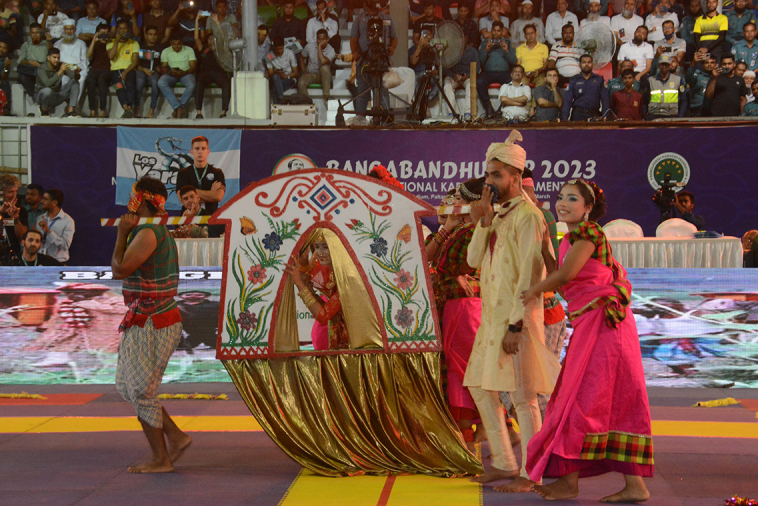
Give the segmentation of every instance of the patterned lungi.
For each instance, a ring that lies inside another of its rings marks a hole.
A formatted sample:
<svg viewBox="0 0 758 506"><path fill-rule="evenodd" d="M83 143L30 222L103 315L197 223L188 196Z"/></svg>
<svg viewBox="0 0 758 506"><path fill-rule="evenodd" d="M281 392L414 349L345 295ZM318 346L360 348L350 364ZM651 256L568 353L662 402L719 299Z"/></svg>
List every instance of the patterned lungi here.
<svg viewBox="0 0 758 506"><path fill-rule="evenodd" d="M120 342L116 375L116 387L121 396L134 407L139 418L155 428L162 428L163 424L162 406L157 398L157 390L162 380L169 359L175 350L181 338L182 332L181 322L156 330L150 317L143 327L132 326L124 330Z"/></svg>

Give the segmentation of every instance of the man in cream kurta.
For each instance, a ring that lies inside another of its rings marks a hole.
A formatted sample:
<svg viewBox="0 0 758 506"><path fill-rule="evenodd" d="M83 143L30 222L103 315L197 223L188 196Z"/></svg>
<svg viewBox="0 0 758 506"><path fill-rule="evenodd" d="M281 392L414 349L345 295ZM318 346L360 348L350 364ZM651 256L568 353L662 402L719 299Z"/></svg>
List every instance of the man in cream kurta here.
<svg viewBox="0 0 758 506"><path fill-rule="evenodd" d="M529 438L541 428L541 418L536 395L551 393L560 368L557 358L545 347L542 299L534 300L525 307L519 297L520 293L544 278L544 264L542 253L543 233L545 226L543 215L531 201L522 197L521 179L526 157L524 149L512 141L521 139L520 133L513 131L506 142L492 144L487 153L486 182L498 187L501 209L496 213L488 203L492 194L487 186L482 193L482 199L472 206L471 217L478 222L468 249L468 264L481 270L482 318L464 380L476 404L486 430L492 454L492 468L474 481L487 482L507 478L517 478L510 483L495 489L507 492L522 492L531 490L533 483L529 480L524 467ZM522 464L520 473L510 442L498 391L510 392L521 428Z"/></svg>

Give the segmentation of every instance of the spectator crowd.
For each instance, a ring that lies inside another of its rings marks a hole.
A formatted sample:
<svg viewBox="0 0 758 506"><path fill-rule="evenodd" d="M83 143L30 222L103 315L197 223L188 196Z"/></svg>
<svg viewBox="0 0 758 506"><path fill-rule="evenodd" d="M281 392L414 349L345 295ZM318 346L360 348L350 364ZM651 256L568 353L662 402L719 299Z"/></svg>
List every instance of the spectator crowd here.
<svg viewBox="0 0 758 506"><path fill-rule="evenodd" d="M409 66L415 71L417 84L431 65L427 54L437 25L447 19L459 24L467 47L457 66L444 69L443 95L456 108L455 90L463 90L470 105L470 79L475 79L478 99L485 117L517 122L528 121L618 119L638 120L685 117L758 115L752 87L758 65L755 13L749 0L576 0L409 0L409 23L413 35L408 47ZM188 104L194 100L195 118L203 119L203 98L209 86L221 88L221 118L228 114L231 91L229 63L217 59L216 48L238 29L242 6L240 0L0 0L0 104L4 115L10 112L10 81L17 80L45 117L64 103L63 116L79 116L86 101L89 117L108 117L108 93L113 88L125 118L156 118L159 98L163 97L177 118L189 117ZM324 99L330 101L338 62L353 62L353 73L348 81L358 113L366 111L368 94L360 95L375 84L364 70L373 50L369 36L371 19L381 19L380 33L385 55L390 57L397 51L398 37L386 0L264 0L259 3L258 51L261 67L269 81L271 102L306 100L310 88L320 87ZM617 41L612 63L600 70L577 41L578 33L592 23L602 25ZM343 50L339 15L348 12L349 51ZM498 87L499 108L496 112L488 92ZM469 105L445 112L470 115ZM424 91L432 101L439 91L435 85ZM476 63L477 75L471 76L470 63Z"/></svg>

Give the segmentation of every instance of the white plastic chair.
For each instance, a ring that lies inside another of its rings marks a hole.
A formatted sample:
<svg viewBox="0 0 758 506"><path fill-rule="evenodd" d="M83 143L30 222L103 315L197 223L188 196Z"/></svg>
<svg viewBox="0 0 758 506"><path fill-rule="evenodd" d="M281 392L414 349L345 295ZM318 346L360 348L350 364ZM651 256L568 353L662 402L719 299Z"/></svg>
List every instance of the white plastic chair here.
<svg viewBox="0 0 758 506"><path fill-rule="evenodd" d="M672 218L661 223L657 228L656 233L656 237L694 237L694 235L697 231L697 227L693 224L679 218Z"/></svg>
<svg viewBox="0 0 758 506"><path fill-rule="evenodd" d="M603 230L607 238L642 238L644 235L642 228L637 224L629 220L623 219L616 219L603 226Z"/></svg>

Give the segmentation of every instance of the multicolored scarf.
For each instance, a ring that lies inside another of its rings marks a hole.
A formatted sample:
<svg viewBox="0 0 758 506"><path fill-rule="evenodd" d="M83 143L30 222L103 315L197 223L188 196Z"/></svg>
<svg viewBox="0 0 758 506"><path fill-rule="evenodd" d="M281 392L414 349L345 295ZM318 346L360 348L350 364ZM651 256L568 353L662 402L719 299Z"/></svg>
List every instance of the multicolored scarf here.
<svg viewBox="0 0 758 506"><path fill-rule="evenodd" d="M136 213L141 204L146 201L153 205L157 210L156 215L160 216L167 214L164 207L166 199L163 195L155 194L141 190L136 190L136 182L135 187L131 188L134 194L126 206L131 213Z"/></svg>

